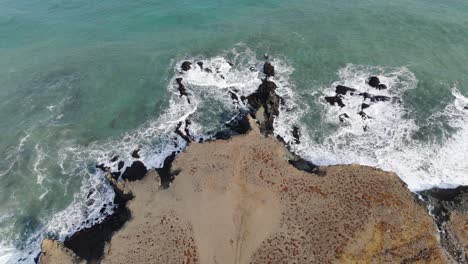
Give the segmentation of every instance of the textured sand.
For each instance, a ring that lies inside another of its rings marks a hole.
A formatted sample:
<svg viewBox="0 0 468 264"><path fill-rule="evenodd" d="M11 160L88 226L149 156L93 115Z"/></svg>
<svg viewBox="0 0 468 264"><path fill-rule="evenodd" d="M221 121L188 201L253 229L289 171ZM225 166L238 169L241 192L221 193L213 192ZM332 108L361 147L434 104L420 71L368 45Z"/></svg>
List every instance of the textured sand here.
<svg viewBox="0 0 468 264"><path fill-rule="evenodd" d="M369 263L397 262L444 263L448 260L438 241L437 229L432 219L396 175L372 168L354 165L346 166L335 166L322 169L323 177L299 171L287 163L288 152L276 139L263 137L254 126L253 131L246 135L236 137L228 141L217 141L200 144L192 143L174 162L173 169L181 172L168 190L160 190L158 175L154 172L149 173L143 180L129 183L125 186L136 196L128 205L134 218L115 234L105 253L102 263L211 263L215 264L246 263Z"/></svg>

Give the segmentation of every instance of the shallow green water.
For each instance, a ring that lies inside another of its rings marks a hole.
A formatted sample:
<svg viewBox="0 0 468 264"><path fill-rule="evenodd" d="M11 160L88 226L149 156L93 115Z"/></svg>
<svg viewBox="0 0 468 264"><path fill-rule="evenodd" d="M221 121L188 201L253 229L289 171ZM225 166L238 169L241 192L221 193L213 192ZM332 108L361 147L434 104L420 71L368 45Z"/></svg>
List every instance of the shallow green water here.
<svg viewBox="0 0 468 264"><path fill-rule="evenodd" d="M337 72L348 64L399 67L405 66L417 77L417 88L407 91L405 98L406 107L411 110L415 122L425 123L428 117L444 108L453 98L451 90L455 85L464 96L468 95L468 2L460 0L390 1L375 0L363 1L245 1L102 1L96 2L52 0L40 1L0 0L0 135L0 152L4 154L0 162L0 250L0 262L7 261L6 255L13 252L12 247L24 248L24 240L45 226L55 213L67 207L80 189L83 178L89 176L75 167L93 166L93 159L75 166L60 158L61 148L83 146L120 138L123 134L139 127L149 120L154 119L168 106L167 85L172 76L174 61L193 56L211 57L242 43L261 57L265 52L283 60L296 69L290 77L297 92L312 109L320 109L309 94L337 80ZM312 129L320 116L312 111L302 119ZM438 133L430 129L428 133Z"/></svg>

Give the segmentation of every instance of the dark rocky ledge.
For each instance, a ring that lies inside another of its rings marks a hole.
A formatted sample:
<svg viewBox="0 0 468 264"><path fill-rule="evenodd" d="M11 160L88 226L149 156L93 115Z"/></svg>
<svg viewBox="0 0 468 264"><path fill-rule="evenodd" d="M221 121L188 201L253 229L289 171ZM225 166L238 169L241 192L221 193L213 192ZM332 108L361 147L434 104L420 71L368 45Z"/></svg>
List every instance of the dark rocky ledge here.
<svg viewBox="0 0 468 264"><path fill-rule="evenodd" d="M451 236L452 230L450 230L452 215L458 213L464 214L468 213L468 186L461 186L453 189L447 189L435 188L419 192L423 200L428 206L430 214L434 217L436 223L439 229L441 240L441 244L451 255L458 263L468 263L468 254L459 241L455 241L454 237Z"/></svg>

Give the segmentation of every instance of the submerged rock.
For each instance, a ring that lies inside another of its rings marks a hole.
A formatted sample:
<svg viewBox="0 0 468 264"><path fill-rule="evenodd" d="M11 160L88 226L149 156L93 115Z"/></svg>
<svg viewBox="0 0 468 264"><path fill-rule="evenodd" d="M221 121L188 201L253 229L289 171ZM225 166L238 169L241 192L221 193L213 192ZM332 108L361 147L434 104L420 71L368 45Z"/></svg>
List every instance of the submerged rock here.
<svg viewBox="0 0 468 264"><path fill-rule="evenodd" d="M201 68L199 69L203 70L203 62L199 61L198 60L197 65Z"/></svg>
<svg viewBox="0 0 468 264"><path fill-rule="evenodd" d="M368 84L372 87L377 88L377 87L380 83L380 81L378 77L374 76L373 76L369 78Z"/></svg>

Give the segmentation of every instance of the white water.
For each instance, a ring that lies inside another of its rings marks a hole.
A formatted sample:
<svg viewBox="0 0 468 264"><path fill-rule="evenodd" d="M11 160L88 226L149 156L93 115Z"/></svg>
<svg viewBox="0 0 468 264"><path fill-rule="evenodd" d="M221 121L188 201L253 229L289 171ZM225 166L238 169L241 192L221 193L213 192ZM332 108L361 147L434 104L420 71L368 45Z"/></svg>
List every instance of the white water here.
<svg viewBox="0 0 468 264"><path fill-rule="evenodd" d="M412 118L412 114L405 105L404 92L417 87L417 78L406 68L389 68L348 65L339 71L337 81L327 87L314 87L311 92L321 108L321 120L311 124L304 124L302 119L311 112L310 102L305 102L289 78L294 70L286 61L274 58L271 63L276 67L276 76L272 79L278 86L277 93L285 99L285 104L281 106L279 117L275 121L275 133L290 143L292 151L319 165L354 163L375 166L398 174L413 192L435 186L450 187L468 184L468 116L463 107L468 104L468 99L453 89L454 100L443 112L434 114L433 119L446 119L451 127L456 129L456 133L448 133L442 143L416 141L411 137L420 129ZM193 123L187 128L195 139L207 139L212 136L212 132L222 128L221 116L233 117L239 110L248 107L242 102L233 102L229 92L235 93L239 98L255 91L261 82L262 60L257 60L253 52L244 48L236 48L219 56L207 59L199 57L187 58L193 64L188 72L181 71L180 66L185 59L175 62L174 73L168 84L169 106L163 114L120 138L96 143L86 147L70 144L61 149L58 162L64 175L82 175L84 179L80 192L75 195L74 202L64 210L54 215L49 222L30 239L30 248L19 252L9 245L0 246L0 263L16 263L20 257L26 257L26 263L31 262L38 252L41 239L45 236L62 240L76 231L102 221L105 215L113 213L113 191L104 179L103 173L95 170L91 164L102 163L116 171L118 162L110 163L110 159L117 154L125 163L124 169L136 160L130 156L134 149L140 149L140 158L148 168L161 168L165 158L175 151L181 151L185 146L185 141L174 133L177 123L190 119ZM344 100L346 107L331 106L323 101L323 96L333 95L337 84L346 85L371 94L397 97L401 100L375 103L365 111L371 118L364 120L358 114L363 97L347 96ZM40 166L44 154L38 145L36 161L33 169L38 173L37 183L41 184L46 176ZM370 75L377 75L389 90L378 91L364 83ZM190 104L186 97L179 95L175 78L181 78L189 94ZM292 125L299 126L302 135L300 144L293 144ZM317 131L311 127L328 128L323 137L318 139L309 131ZM345 112L350 116L345 123L340 122L338 116ZM204 72L197 64L198 60L203 62L203 67L212 69L212 73ZM21 151L22 143L29 138L26 134L16 151ZM98 212L107 204L104 215Z"/></svg>

